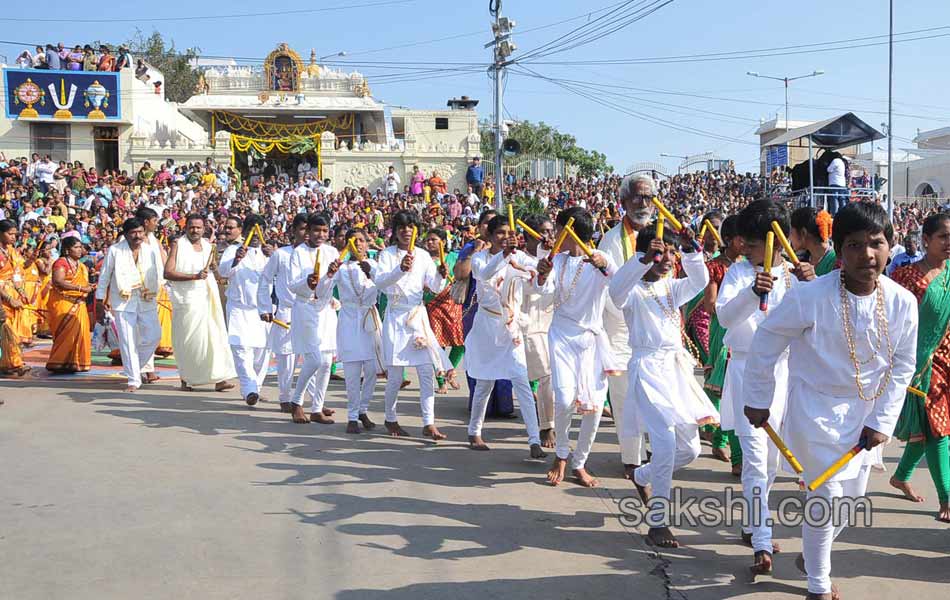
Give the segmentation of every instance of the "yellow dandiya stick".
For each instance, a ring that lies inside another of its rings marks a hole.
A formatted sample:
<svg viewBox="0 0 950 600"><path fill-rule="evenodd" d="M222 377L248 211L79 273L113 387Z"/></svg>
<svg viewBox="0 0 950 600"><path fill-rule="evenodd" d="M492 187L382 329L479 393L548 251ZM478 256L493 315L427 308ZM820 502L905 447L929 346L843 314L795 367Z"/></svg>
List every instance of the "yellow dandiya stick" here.
<svg viewBox="0 0 950 600"><path fill-rule="evenodd" d="M652 201L654 205L662 216L669 221L670 225L678 232L682 230L683 226L658 198L654 197Z"/></svg>
<svg viewBox="0 0 950 600"><path fill-rule="evenodd" d="M767 274L771 273L773 261L774 249L774 233L771 231L767 233L765 243L765 253L763 267L763 272ZM768 293L766 292L760 295L760 310L764 312L768 309Z"/></svg>
<svg viewBox="0 0 950 600"><path fill-rule="evenodd" d="M800 463L780 437L776 431L766 422L763 427L769 437L798 475L799 474L803 473L804 469Z"/></svg>
<svg viewBox="0 0 950 600"><path fill-rule="evenodd" d="M921 390L912 386L908 386L907 391L912 394L919 397L926 399L927 398L927 394Z"/></svg>
<svg viewBox="0 0 950 600"><path fill-rule="evenodd" d="M418 229L414 224L412 232L409 246L408 251L409 254L414 254L415 245L417 239Z"/></svg>
<svg viewBox="0 0 950 600"><path fill-rule="evenodd" d="M266 241L262 230L259 224L260 223L255 223L255 231L260 240L262 245L266 245Z"/></svg>
<svg viewBox="0 0 950 600"><path fill-rule="evenodd" d="M358 253L354 241L355 237L351 237L348 241L347 246L343 251L340 256L339 261L343 262L347 261L350 256L358 259Z"/></svg>
<svg viewBox="0 0 950 600"><path fill-rule="evenodd" d="M716 241L720 246L725 245L718 230L707 218L704 223L704 225L713 236Z"/></svg>
<svg viewBox="0 0 950 600"><path fill-rule="evenodd" d="M245 239L243 243L243 247L246 248L249 246L252 239L256 232L256 230L252 229L248 234Z"/></svg>
<svg viewBox="0 0 950 600"><path fill-rule="evenodd" d="M542 240L542 236L537 232L527 225L520 219L516 219L517 226L521 227L523 231L532 237L538 240Z"/></svg>
<svg viewBox="0 0 950 600"><path fill-rule="evenodd" d="M572 227L574 222L574 218L570 218L556 240L551 252L552 257L556 255L560 252L561 247L566 239L569 231Z"/></svg>
<svg viewBox="0 0 950 600"><path fill-rule="evenodd" d="M699 240L703 240L705 235L708 228L708 221L704 221L704 222L697 236Z"/></svg>
<svg viewBox="0 0 950 600"><path fill-rule="evenodd" d="M814 491L818 488L839 471L865 448L866 444L866 440L862 439L859 443L843 455L834 463L807 486L809 491Z"/></svg>
<svg viewBox="0 0 950 600"><path fill-rule="evenodd" d="M509 225L509 229L513 232L515 231L515 226L516 224L513 209L513 205L509 202L507 206L508 221Z"/></svg>
<svg viewBox="0 0 950 600"><path fill-rule="evenodd" d="M797 266L800 262L800 261L795 252L784 233L780 225L777 221L772 221L772 229L788 257L793 264Z"/></svg>
<svg viewBox="0 0 950 600"><path fill-rule="evenodd" d="M665 218L662 212L658 216L657 220L655 240L656 239L663 241L664 234L664 230ZM654 255L653 260L654 263L659 263L662 259L662 254L658 253Z"/></svg>
<svg viewBox="0 0 950 600"><path fill-rule="evenodd" d="M440 238L439 243L439 256L440 264L445 265L445 254L444 243Z"/></svg>
<svg viewBox="0 0 950 600"><path fill-rule="evenodd" d="M272 319L272 323L281 327L288 330L290 329L290 325L289 324L277 319Z"/></svg>
<svg viewBox="0 0 950 600"><path fill-rule="evenodd" d="M320 269L320 247L318 246L317 248L316 259L315 261L313 274L318 275L319 277Z"/></svg>
<svg viewBox="0 0 950 600"><path fill-rule="evenodd" d="M576 243L584 252L590 259L593 255L593 250L585 243L581 240L572 227L566 227L567 232L573 239ZM607 272L606 268L597 267L600 272L606 276Z"/></svg>

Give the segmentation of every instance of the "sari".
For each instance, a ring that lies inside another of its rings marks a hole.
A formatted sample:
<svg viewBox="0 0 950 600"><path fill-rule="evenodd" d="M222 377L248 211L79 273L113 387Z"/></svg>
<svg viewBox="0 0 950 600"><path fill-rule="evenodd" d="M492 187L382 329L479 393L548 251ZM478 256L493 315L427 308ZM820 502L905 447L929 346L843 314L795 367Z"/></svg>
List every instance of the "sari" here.
<svg viewBox="0 0 950 600"><path fill-rule="evenodd" d="M837 258L836 254L833 248L829 248L828 252L824 256L815 267L816 276L822 276L834 270L836 266Z"/></svg>
<svg viewBox="0 0 950 600"><path fill-rule="evenodd" d="M454 301L450 294L451 284L447 283L443 290L437 293L426 291L423 298L433 332L441 347L455 347L464 345L464 338L462 334L462 307ZM451 274L457 260L457 254L453 252L445 255L445 261L448 270Z"/></svg>
<svg viewBox="0 0 950 600"><path fill-rule="evenodd" d="M91 367L91 341L89 316L85 302L85 294L71 290L61 290L55 286L51 286L47 317L53 336L53 344L46 365L48 372L71 373L88 371ZM72 285L89 286L89 275L86 266L80 262L74 271L66 258L60 258L54 264L53 268L65 270L66 281Z"/></svg>
<svg viewBox="0 0 950 600"><path fill-rule="evenodd" d="M22 369L24 365L21 347L21 332L24 328L26 308L15 308L10 304L9 299L17 299L25 304L26 299L23 289L22 257L12 245L5 248L5 254L0 254L0 303L6 318L0 326L0 372L8 372Z"/></svg>
<svg viewBox="0 0 950 600"><path fill-rule="evenodd" d="M172 307L166 286L162 286L157 297L158 311L158 318L162 333L160 341L154 353L156 355L162 357L167 357L173 354L172 329Z"/></svg>
<svg viewBox="0 0 950 600"><path fill-rule="evenodd" d="M35 261L29 266L23 268L23 287L26 297L26 304L36 310L27 309L24 314L27 330L21 333L21 341L26 342L32 342L32 338L38 329L38 325L42 318L42 313L40 312L44 307L40 306L38 302L41 295L42 278L38 267Z"/></svg>
<svg viewBox="0 0 950 600"><path fill-rule="evenodd" d="M929 284L925 284L923 273L913 264L895 269L891 278L914 294L919 304L919 322L915 373L909 385L924 393L925 397L908 391L895 431L894 436L904 441L915 442L950 435L950 338L947 334L950 327L950 264L945 263L943 271Z"/></svg>

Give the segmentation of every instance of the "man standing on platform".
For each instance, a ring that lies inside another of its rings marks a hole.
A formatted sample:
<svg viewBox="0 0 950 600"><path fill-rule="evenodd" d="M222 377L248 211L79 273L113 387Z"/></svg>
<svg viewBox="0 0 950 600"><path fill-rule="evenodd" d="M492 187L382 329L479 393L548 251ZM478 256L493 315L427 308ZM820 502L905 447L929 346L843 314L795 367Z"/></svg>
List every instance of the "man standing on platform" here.
<svg viewBox="0 0 950 600"><path fill-rule="evenodd" d="M473 159L466 172L466 183L471 186L473 193L481 199L482 195L484 184L484 173L480 163L480 157L475 156Z"/></svg>
<svg viewBox="0 0 950 600"><path fill-rule="evenodd" d="M109 248L103 263L96 292L96 298L104 303L105 309L111 309L116 321L124 372L127 378L127 392L134 392L142 385L142 370L151 358L161 338L161 329L158 319L156 298L158 293L160 265L154 252L144 245L145 231L143 223L134 217L123 222L122 229L124 238Z"/></svg>
<svg viewBox="0 0 950 600"><path fill-rule="evenodd" d="M217 286L209 270L212 260L213 247L204 237L204 217L193 214L187 217L185 226L186 236L178 239L172 246L164 267L164 277L169 282L172 310L172 342L183 390L192 391L193 386L215 383L215 391L227 391L235 386L226 380L236 377L232 354L228 350L228 334Z"/></svg>
<svg viewBox="0 0 950 600"><path fill-rule="evenodd" d="M626 176L621 183L619 194L621 205L625 212L623 219L605 234L598 247L620 267L629 260L636 258L636 242L637 232L644 228L652 219L654 210L651 200L657 193L655 182L649 175ZM610 405L621 451L621 458L626 476L630 476L634 469L642 463L644 456L643 439L642 435L627 437L620 436L620 425L623 421L623 410L635 410L635 406L626 407L625 402L628 390L628 378L625 371L619 375L608 378ZM631 357L628 329L622 311L608 298L603 315L603 324L618 364L622 364L624 370Z"/></svg>

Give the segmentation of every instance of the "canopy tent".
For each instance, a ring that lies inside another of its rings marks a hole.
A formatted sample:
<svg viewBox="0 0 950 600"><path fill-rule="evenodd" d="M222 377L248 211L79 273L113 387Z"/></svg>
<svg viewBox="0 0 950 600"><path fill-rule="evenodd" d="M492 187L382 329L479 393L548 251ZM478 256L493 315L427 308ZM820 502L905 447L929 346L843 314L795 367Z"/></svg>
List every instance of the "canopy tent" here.
<svg viewBox="0 0 950 600"><path fill-rule="evenodd" d="M804 138L808 138L812 146L831 150L874 141L885 137L884 135L860 119L852 113L848 112L842 115L790 130L766 143L765 146L783 145Z"/></svg>
<svg viewBox="0 0 950 600"><path fill-rule="evenodd" d="M807 169L808 174L807 199L810 206L817 206L814 167L814 147L829 151L875 141L885 136L850 112L844 114L790 130L764 144L767 147L784 145L805 138L808 142L808 154ZM822 204L827 204L829 198L835 198L844 192L837 188L824 186L817 188ZM793 168L793 182L796 175Z"/></svg>

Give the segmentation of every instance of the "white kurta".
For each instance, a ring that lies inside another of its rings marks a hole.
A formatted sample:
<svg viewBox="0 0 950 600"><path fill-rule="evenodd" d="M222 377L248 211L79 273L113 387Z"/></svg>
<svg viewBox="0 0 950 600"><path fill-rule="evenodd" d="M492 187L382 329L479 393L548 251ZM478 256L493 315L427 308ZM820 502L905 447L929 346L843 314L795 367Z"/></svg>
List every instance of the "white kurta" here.
<svg viewBox="0 0 950 600"><path fill-rule="evenodd" d="M553 267L540 291L555 306L549 334L550 359L554 389L575 394L578 404L586 410L602 408L606 398L608 373L617 371L623 368L612 352L602 325L603 312L606 303L609 278L585 261L585 257L561 253L553 258ZM606 256L608 274L617 270L612 260Z"/></svg>
<svg viewBox="0 0 950 600"><path fill-rule="evenodd" d="M228 340L231 345L253 348L267 348L268 331L271 325L261 320L257 304L257 293L261 274L268 260L258 247L248 247L246 256L234 266L234 261L238 245L229 245L222 254L218 271L221 276L227 278L229 282L227 290L227 310Z"/></svg>
<svg viewBox="0 0 950 600"><path fill-rule="evenodd" d="M548 333L553 316L552 305L550 301L546 301L536 287L527 281L518 281L522 297L520 321L524 338L525 354L527 363L529 380L537 380L551 375ZM523 267L536 271L538 259L525 255Z"/></svg>
<svg viewBox="0 0 950 600"><path fill-rule="evenodd" d="M629 332L622 309L611 301L606 303L603 318L603 326L618 361L622 362L625 368L631 356L631 351L629 345ZM599 250L609 256L615 264L621 267L629 260L636 260L636 257L624 257L623 237L625 234L623 220L615 226L606 232L598 245ZM635 248L635 237L633 243Z"/></svg>
<svg viewBox="0 0 950 600"><path fill-rule="evenodd" d="M479 305L472 327L465 339L466 371L473 379L486 380L527 378L527 366L523 336L520 325L520 286L513 285L517 279L527 279L530 274L511 265L512 261L519 265L531 264L526 254L517 251L507 258L503 251L493 255L486 249L474 254L471 259L472 274L476 282Z"/></svg>
<svg viewBox="0 0 950 600"><path fill-rule="evenodd" d="M792 289L801 284L790 271L791 265L786 262L772 268L773 288L768 297L768 312L760 311L760 299L752 289L756 273L761 271L748 261L739 261L729 267L719 288L716 305L716 314L721 325L727 330L723 341L730 349L730 358L725 377L720 407L723 430L734 430L738 436L752 435L752 428L744 414L743 389L744 375L755 332L768 313L777 307L789 291L789 283ZM770 423L778 431L784 417L787 394L787 353L779 357L773 367L776 384Z"/></svg>
<svg viewBox="0 0 950 600"><path fill-rule="evenodd" d="M288 324L292 324L292 309L295 297L289 286L290 282L290 263L294 250L294 246L285 246L276 250L269 259L262 272L257 297L258 312L262 314L271 313L274 318ZM268 342L270 350L277 354L293 354L290 330L277 326L271 326ZM276 296L277 304L273 305L272 290Z"/></svg>
<svg viewBox="0 0 950 600"><path fill-rule="evenodd" d="M400 263L407 252L395 246L389 246L379 253L373 278L381 292L386 294L388 300L383 325L383 358L385 366L392 367L435 365L437 370L444 370L452 367L432 334L427 313L423 304L423 289L440 290L443 284L443 280L429 254L417 248L412 269L406 273L401 270Z"/></svg>
<svg viewBox="0 0 950 600"><path fill-rule="evenodd" d="M344 363L357 361L378 360L377 371L382 369L381 321L376 306L378 299L378 290L376 284L364 274L358 261L348 261L342 265L333 280L339 295L341 306L338 316L338 324L336 332L336 351L339 361ZM376 265L374 261L368 261L372 267Z"/></svg>
<svg viewBox="0 0 950 600"><path fill-rule="evenodd" d="M887 342L875 317L876 293L861 298L848 293L857 357L861 364L861 381L866 398L873 398L885 375L888 362L892 365L891 378L883 394L874 402L859 398L854 370L842 324L842 304L840 300L840 270L835 270L805 285L797 287L759 324L745 370L744 405L768 409L775 398L776 378L771 367L788 347L790 381L787 407L782 433L785 442L803 465L805 481L811 481L858 442L863 427L867 426L888 436L893 434L915 366L918 316L916 299L911 293L886 277L878 278L884 294L884 310L893 358L886 359ZM871 462L872 453L864 452L830 479L836 481L856 478L863 465Z"/></svg>
<svg viewBox="0 0 950 600"><path fill-rule="evenodd" d="M629 260L613 277L609 289L612 302L622 309L629 334L630 359L627 369L629 381L627 400L620 428L621 437L640 436L640 413L648 414L636 408L650 404L656 409L649 414L659 414L664 421L660 428L683 425L700 425L717 421L718 413L697 382L693 372L696 362L683 346L681 313L680 308L705 288L709 280L702 253L692 252L683 255L682 264L687 277L682 279L667 277L654 282L646 282L642 278L652 267L652 261L646 264L637 259Z"/></svg>
<svg viewBox="0 0 950 600"><path fill-rule="evenodd" d="M318 248L313 248L306 244L302 244L294 250L290 265L290 288L295 295L292 313L292 324L291 333L293 352L299 354L335 352L336 344L337 316L332 296L332 289L335 279L326 276L329 264L339 258L339 252L332 246L323 243L319 248L320 261L319 280L315 289L311 289L307 283L308 276L313 274L316 261Z"/></svg>
<svg viewBox="0 0 950 600"><path fill-rule="evenodd" d="M228 336L217 285L210 271L205 279L192 281L167 281L172 308L172 343L181 379L191 385L202 385L224 381L236 377L232 354L228 348ZM208 265L212 249L208 240L200 239L201 251L196 251L189 239L182 237L177 242L175 272L192 275L198 273Z"/></svg>

